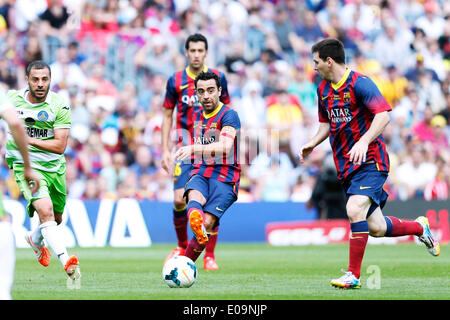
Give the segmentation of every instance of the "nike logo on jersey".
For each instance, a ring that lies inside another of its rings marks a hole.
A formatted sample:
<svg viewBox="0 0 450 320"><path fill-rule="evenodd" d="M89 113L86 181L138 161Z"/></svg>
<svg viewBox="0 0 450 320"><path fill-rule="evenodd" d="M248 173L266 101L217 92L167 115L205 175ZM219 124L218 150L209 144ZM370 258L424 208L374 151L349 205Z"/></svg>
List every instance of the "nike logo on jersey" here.
<svg viewBox="0 0 450 320"><path fill-rule="evenodd" d="M217 205L216 207L216 210L223 212L225 210L220 209Z"/></svg>
<svg viewBox="0 0 450 320"><path fill-rule="evenodd" d="M62 109L70 110L71 109L67 106L64 106Z"/></svg>
<svg viewBox="0 0 450 320"><path fill-rule="evenodd" d="M183 85L178 88L181 90L182 90L188 87L190 85L188 84L184 85Z"/></svg>
<svg viewBox="0 0 450 320"><path fill-rule="evenodd" d="M327 96L320 98L323 100L327 98L328 96L327 94Z"/></svg>
<svg viewBox="0 0 450 320"><path fill-rule="evenodd" d="M366 187L360 186L360 190L368 189L372 187L368 186L370 187Z"/></svg>

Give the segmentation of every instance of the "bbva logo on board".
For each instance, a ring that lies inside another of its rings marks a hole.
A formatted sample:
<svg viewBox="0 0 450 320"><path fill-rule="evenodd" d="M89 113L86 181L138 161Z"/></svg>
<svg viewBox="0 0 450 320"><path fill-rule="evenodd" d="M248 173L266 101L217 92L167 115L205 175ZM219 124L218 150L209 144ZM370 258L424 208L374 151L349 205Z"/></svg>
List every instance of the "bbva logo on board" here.
<svg viewBox="0 0 450 320"><path fill-rule="evenodd" d="M86 207L82 200L74 199L68 199L60 228L67 247L72 247L76 246L85 247L103 247L107 245L115 247L147 247L151 245L151 239L139 203L134 199L121 199L117 201L107 199L100 201L95 227L93 227L88 215ZM24 238L27 231L34 230L40 222L36 213L31 220L27 215L25 206L20 201L4 199L4 204L5 210L12 215L13 219L12 224L16 242L16 246L20 248L29 247ZM70 228L68 223L70 220Z"/></svg>

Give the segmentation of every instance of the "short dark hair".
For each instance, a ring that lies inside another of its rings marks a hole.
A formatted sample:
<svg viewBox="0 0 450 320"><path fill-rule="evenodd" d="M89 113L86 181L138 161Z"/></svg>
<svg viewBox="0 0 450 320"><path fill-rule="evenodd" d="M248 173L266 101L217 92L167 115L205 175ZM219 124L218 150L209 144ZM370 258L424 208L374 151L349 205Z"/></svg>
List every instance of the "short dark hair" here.
<svg viewBox="0 0 450 320"><path fill-rule="evenodd" d="M29 75L32 69L43 69L47 68L49 71L50 77L51 75L51 71L50 67L45 61L41 60L36 60L31 62L27 65L26 72L26 76L30 76Z"/></svg>
<svg viewBox="0 0 450 320"><path fill-rule="evenodd" d="M221 88L219 76L215 73L210 71L207 72L200 72L197 76L194 82L195 86L196 89L197 87L197 83L199 80L206 81L212 79L214 79L218 88Z"/></svg>
<svg viewBox="0 0 450 320"><path fill-rule="evenodd" d="M340 40L332 38L328 38L318 42L312 46L311 51L313 53L318 52L319 58L325 61L328 57L332 58L336 62L339 64L345 64L345 52L343 44Z"/></svg>
<svg viewBox="0 0 450 320"><path fill-rule="evenodd" d="M204 42L205 44L205 50L208 50L208 42L206 38L206 37L201 34L197 33L190 35L186 40L185 45L185 49L188 50L190 42Z"/></svg>

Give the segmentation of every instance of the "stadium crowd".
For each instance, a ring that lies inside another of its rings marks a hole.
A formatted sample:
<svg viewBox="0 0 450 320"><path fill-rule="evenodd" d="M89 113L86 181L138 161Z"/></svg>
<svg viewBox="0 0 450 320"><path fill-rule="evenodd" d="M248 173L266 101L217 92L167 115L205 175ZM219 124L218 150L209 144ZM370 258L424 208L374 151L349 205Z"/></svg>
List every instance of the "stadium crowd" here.
<svg viewBox="0 0 450 320"><path fill-rule="evenodd" d="M0 85L6 89L25 88L24 71L30 61L42 59L51 65L52 89L67 97L72 109L72 127L66 154L69 197L84 199L131 197L161 201L172 201L172 177L161 169L160 129L166 81L172 73L185 67L184 42L188 34L202 32L209 40L208 65L226 73L232 107L238 111L242 123L241 140L242 171L239 201L309 201L318 177L329 166L326 155L331 151L329 143L323 143L308 159L306 165L299 167L297 154L302 143L315 133L318 126L316 88L320 80L313 70L310 46L322 37L336 37L345 44L348 64L351 68L372 78L393 108L391 122L384 132L390 154L391 173L386 184L391 199L450 199L450 2L441 0L195 0L0 0ZM21 198L21 193L4 162L0 169L4 193L11 198ZM5 147L5 126L0 134L0 144Z"/></svg>

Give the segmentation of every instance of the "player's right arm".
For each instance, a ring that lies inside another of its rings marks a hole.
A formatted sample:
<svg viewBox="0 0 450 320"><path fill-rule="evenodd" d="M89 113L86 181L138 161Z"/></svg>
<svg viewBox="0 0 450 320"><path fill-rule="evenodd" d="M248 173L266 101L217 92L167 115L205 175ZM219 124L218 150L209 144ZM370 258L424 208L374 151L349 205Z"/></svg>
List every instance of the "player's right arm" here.
<svg viewBox="0 0 450 320"><path fill-rule="evenodd" d="M166 86L166 90L164 102L163 106L164 108L163 119L161 129L161 141L162 153L161 166L166 172L170 174L173 160L172 159L170 148L170 134L173 122L173 114L177 101L178 94L176 90L175 83L175 79L173 75L167 82Z"/></svg>
<svg viewBox="0 0 450 320"><path fill-rule="evenodd" d="M164 111L162 124L161 131L161 137L162 153L161 166L166 172L170 174L170 169L172 165L172 159L169 145L170 133L172 125L173 117L173 109L165 109Z"/></svg>
<svg viewBox="0 0 450 320"><path fill-rule="evenodd" d="M1 113L1 117L7 122L11 133L18 148L23 160L24 170L24 175L29 185L31 193L34 193L38 190L40 185L40 181L39 177L33 170L29 159L27 138L23 124L21 119L18 118L15 109L11 108L5 110Z"/></svg>
<svg viewBox="0 0 450 320"><path fill-rule="evenodd" d="M304 145L300 148L299 159L300 157L300 163L304 163L304 159L314 150L314 148L324 141L329 135L330 129L330 124L327 122L320 122L319 128L317 132L311 139L311 140Z"/></svg>

